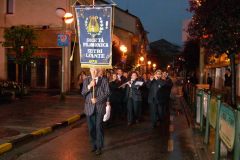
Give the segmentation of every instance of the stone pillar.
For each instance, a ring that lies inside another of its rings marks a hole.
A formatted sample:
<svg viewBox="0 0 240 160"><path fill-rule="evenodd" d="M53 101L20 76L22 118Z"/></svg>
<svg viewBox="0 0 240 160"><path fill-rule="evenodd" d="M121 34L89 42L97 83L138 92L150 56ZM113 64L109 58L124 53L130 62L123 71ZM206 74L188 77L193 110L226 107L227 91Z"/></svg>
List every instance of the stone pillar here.
<svg viewBox="0 0 240 160"><path fill-rule="evenodd" d="M64 61L63 60L64 67L62 68L63 70L63 78L62 76L63 80L63 93L65 93L70 90L70 67L71 69L70 64L70 50L71 46L67 46L69 47L63 47L63 51Z"/></svg>

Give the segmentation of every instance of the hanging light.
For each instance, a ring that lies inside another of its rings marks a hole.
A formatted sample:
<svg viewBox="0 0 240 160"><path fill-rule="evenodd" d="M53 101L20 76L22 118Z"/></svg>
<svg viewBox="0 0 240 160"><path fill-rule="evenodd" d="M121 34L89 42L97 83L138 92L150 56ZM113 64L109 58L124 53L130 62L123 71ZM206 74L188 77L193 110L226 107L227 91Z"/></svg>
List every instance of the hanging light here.
<svg viewBox="0 0 240 160"><path fill-rule="evenodd" d="M67 12L66 14L65 12L64 18L64 22L67 24L69 24L73 22L74 18L72 14L72 13Z"/></svg>

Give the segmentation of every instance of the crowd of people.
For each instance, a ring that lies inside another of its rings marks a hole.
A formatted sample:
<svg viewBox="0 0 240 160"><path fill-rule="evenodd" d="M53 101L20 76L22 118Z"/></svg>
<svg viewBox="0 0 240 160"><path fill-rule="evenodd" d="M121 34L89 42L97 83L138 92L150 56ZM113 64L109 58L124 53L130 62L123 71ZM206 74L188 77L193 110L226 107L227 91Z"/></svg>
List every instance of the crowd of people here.
<svg viewBox="0 0 240 160"><path fill-rule="evenodd" d="M171 89L173 84L171 79L166 71L157 70L153 73L143 73L141 76L137 71L129 72L124 72L121 68L114 71L110 72L100 68L98 71L98 77L107 79L109 85L110 93L107 101L111 103L111 120L122 119L126 116L128 121L127 124L131 125L134 123L139 123L141 118L141 114L149 108L151 112L155 112L159 114L159 118L163 116L168 110L168 106ZM79 74L80 83L79 84L80 92L82 92L84 78L85 80L88 76L84 71ZM152 117L154 117L152 113Z"/></svg>
<svg viewBox="0 0 240 160"><path fill-rule="evenodd" d="M135 71L129 72L125 72L121 69L111 72L106 72L105 70L98 68L90 68L91 76L87 76L87 74L83 72L80 75L81 83L79 85L82 94L85 100L85 106L84 110L87 117L90 138L92 143L93 150L97 155L101 154L101 149L103 146L103 117L106 112L106 105L111 105L111 117L109 121L111 124L118 120L126 120L127 127L141 122L143 112L149 109L150 113L151 121L151 127L153 128L157 127L158 121L162 121L169 110L169 102L171 90L173 84L171 79L166 71L157 70L153 73L146 73L141 75Z"/></svg>

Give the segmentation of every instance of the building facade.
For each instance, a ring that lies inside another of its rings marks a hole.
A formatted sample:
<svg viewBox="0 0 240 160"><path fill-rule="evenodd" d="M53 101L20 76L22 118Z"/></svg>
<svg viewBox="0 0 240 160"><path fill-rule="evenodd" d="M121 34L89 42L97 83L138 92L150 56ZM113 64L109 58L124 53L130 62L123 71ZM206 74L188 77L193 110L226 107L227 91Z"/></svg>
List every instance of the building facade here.
<svg viewBox="0 0 240 160"><path fill-rule="evenodd" d="M26 71L25 83L32 88L54 88L58 89L61 87L62 73L64 73L64 85L64 91L68 91L72 88L78 87L77 80L78 74L84 69L80 67L79 48L77 42L74 49L73 58L70 56L73 49L71 45L63 48L57 45L57 35L66 32L66 28L71 34L72 45L75 37L77 35L74 28L76 23L65 26L63 19L57 16L56 11L58 8L62 8L75 15L73 5L77 1L73 0L2 0L0 3L0 43L4 41L3 34L4 36L4 29L14 26L27 25L33 27L37 35L37 41L36 43L38 48L34 54L36 56L40 57L36 63L29 64L24 70ZM147 38L144 34L144 30L139 19L135 16L117 7L114 7L114 14L113 41L119 46L123 44L127 46L127 54L140 54L142 45L145 49L148 42ZM0 44L0 79L18 81L20 80L20 72L22 72L19 66L14 63L15 53L11 52L11 48L5 48ZM79 4L89 5L93 2L89 0L80 1ZM64 55L64 64L62 69L62 55ZM107 3L104 1L96 1L96 3ZM144 55L147 52L142 51Z"/></svg>

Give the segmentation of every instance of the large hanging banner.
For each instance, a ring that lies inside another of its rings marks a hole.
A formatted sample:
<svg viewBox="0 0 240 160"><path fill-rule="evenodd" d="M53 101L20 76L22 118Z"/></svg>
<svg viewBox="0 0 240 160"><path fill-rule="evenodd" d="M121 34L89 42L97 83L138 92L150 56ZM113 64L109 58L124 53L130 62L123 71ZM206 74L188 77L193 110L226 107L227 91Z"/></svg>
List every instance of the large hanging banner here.
<svg viewBox="0 0 240 160"><path fill-rule="evenodd" d="M111 68L112 66L112 6L76 6L76 12L78 31L80 54L80 59L81 67L84 68L96 67Z"/></svg>

